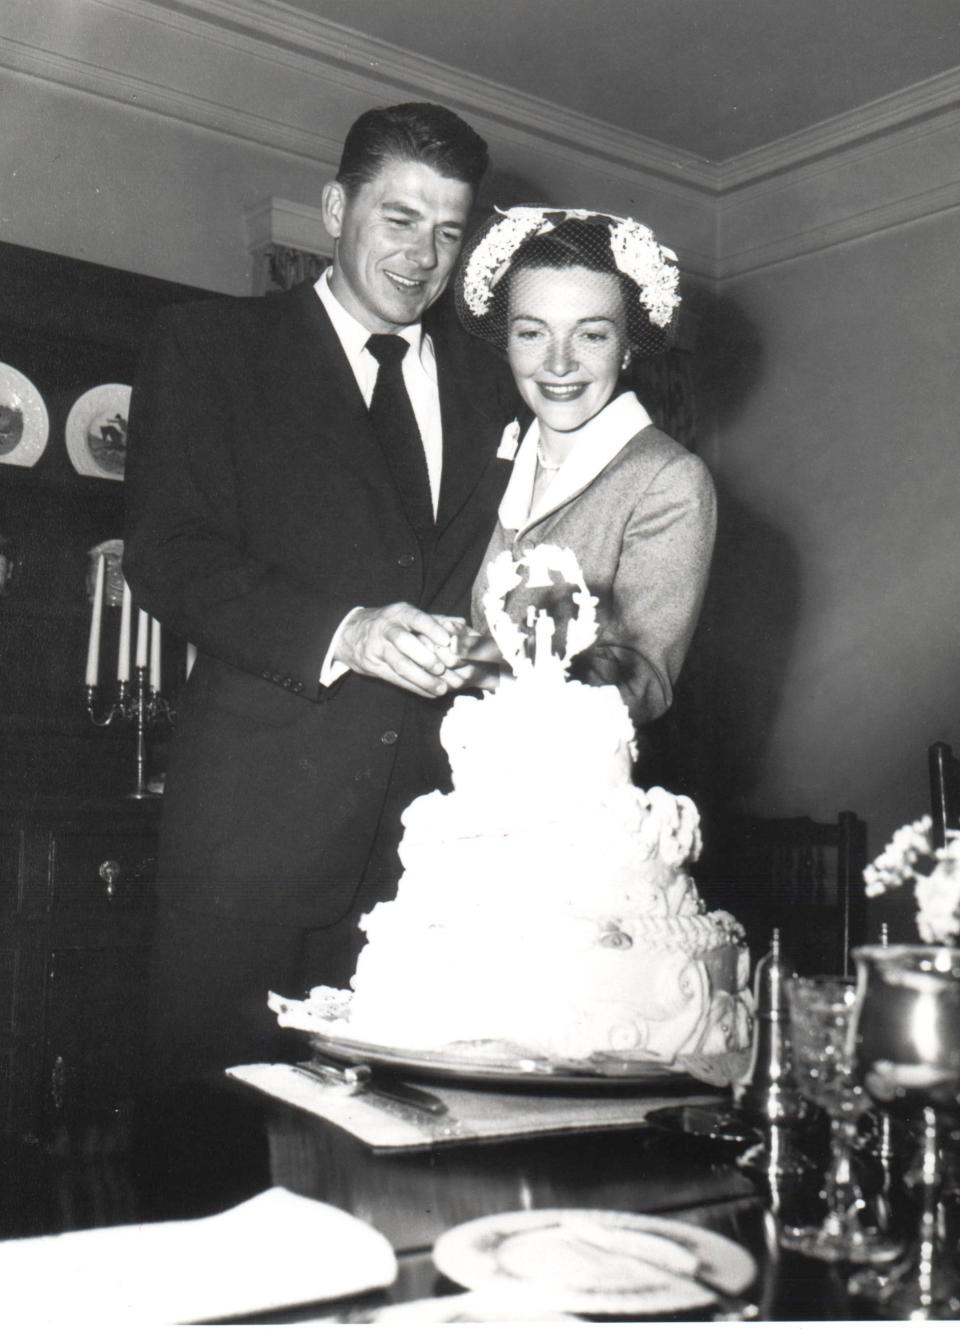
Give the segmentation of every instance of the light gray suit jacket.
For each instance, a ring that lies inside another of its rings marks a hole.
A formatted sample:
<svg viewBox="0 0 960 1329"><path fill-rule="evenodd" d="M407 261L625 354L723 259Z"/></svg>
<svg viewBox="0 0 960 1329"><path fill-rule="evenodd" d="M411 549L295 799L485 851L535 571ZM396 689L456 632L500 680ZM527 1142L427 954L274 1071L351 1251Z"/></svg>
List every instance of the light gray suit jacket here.
<svg viewBox="0 0 960 1329"><path fill-rule="evenodd" d="M487 564L506 548L517 554L541 543L571 548L577 555L587 587L598 599L599 634L595 645L574 663L571 675L594 684L616 684L638 729L666 712L700 611L715 537L716 505L714 486L704 462L655 427L633 393L623 393L583 427L576 446L534 510L530 511L539 431L535 420L521 443L481 570L472 590L473 624L487 627L482 605ZM530 602L545 603L545 592L519 589L507 601L516 622Z"/></svg>

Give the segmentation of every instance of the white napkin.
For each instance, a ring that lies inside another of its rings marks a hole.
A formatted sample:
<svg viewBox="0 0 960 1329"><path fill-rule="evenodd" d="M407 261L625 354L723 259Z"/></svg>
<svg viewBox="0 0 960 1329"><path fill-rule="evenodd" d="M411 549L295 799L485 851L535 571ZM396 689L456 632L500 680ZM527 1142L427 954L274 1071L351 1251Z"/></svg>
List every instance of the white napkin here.
<svg viewBox="0 0 960 1329"><path fill-rule="evenodd" d="M222 1213L207 1218L86 1230L61 1235L0 1241L0 1287L11 1325L154 1325L199 1322L341 1297L387 1286L397 1278L396 1258L388 1241L368 1225L335 1207L274 1187Z"/></svg>

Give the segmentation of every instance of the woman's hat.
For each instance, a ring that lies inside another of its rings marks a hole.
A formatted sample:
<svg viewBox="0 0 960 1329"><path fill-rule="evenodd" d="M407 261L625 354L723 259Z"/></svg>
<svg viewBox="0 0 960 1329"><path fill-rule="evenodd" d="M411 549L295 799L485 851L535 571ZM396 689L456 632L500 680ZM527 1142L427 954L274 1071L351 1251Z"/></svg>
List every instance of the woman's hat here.
<svg viewBox="0 0 960 1329"><path fill-rule="evenodd" d="M525 206L496 211L466 244L455 279L454 292L457 311L464 329L504 349L507 343L509 275L518 269L554 270L578 266L617 276L623 293L631 348L635 358L650 358L668 349L675 333L680 300L676 254L659 244L651 230L635 220L593 211Z"/></svg>

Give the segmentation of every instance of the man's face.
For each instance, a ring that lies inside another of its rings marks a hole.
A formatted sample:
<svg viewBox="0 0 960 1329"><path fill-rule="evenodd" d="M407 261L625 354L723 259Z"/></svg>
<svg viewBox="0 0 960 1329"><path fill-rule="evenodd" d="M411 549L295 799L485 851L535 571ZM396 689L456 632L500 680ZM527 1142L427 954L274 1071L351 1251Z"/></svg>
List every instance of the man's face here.
<svg viewBox="0 0 960 1329"><path fill-rule="evenodd" d="M326 227L337 243L330 281L333 294L369 332L390 333L416 322L444 290L459 254L468 217L474 198L470 184L440 175L433 168L417 161L390 161L374 179L348 194L339 182L328 183L323 192L323 214Z"/></svg>

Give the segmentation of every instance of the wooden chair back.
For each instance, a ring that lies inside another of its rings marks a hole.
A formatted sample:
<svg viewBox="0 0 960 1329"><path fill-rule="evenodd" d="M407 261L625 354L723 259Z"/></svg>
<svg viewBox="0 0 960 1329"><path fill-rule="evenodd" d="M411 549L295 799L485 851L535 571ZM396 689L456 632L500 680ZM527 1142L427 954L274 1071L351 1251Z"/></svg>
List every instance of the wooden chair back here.
<svg viewBox="0 0 960 1329"><path fill-rule="evenodd" d="M936 742L929 747L928 756L934 843L940 847L944 846L948 829L960 830L960 759L954 755L951 746L944 742Z"/></svg>
<svg viewBox="0 0 960 1329"><path fill-rule="evenodd" d="M754 962L768 950L773 927L780 927L782 948L800 974L853 972L850 950L865 941L866 903L863 875L866 859L866 825L854 812L844 811L835 822L819 822L805 816L786 818L728 817L713 834L716 842L697 877L708 908L727 908L743 923Z"/></svg>

